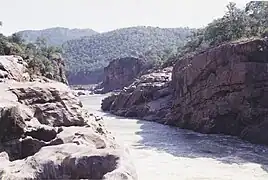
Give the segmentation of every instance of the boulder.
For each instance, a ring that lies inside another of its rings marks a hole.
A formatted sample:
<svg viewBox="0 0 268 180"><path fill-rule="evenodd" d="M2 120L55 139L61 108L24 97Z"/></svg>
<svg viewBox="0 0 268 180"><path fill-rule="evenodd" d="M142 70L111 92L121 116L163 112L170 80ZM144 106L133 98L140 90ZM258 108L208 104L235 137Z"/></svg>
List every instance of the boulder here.
<svg viewBox="0 0 268 180"><path fill-rule="evenodd" d="M86 93L81 91L80 90L77 94L78 96L82 96L87 94Z"/></svg>
<svg viewBox="0 0 268 180"><path fill-rule="evenodd" d="M18 97L18 101L23 104L30 106L34 111L34 117L36 117L40 123L52 126L78 126L85 125L85 120L82 115L81 103L71 92L67 86L61 83L52 81L48 83L30 82L26 82L22 85L23 84L17 84L13 83L12 87L10 87L10 91L14 93Z"/></svg>
<svg viewBox="0 0 268 180"><path fill-rule="evenodd" d="M129 161L128 152L116 143L115 139L111 135L104 127L102 118L89 113L83 108L81 103L72 92L67 85L42 77L38 77L29 82L23 82L19 79L6 80L0 84L0 157L1 161L0 168L0 179L12 180L15 179L80 179L124 179L135 180L137 177L133 164ZM15 74L12 71L8 74Z"/></svg>
<svg viewBox="0 0 268 180"><path fill-rule="evenodd" d="M24 160L20 160L11 162L5 159L0 165L1 179L5 179L10 180L15 179L19 180L28 179L108 179L112 179L116 176L116 179L133 179L130 174L123 171L124 170L121 166L124 164L121 158L124 154L124 152L113 150L115 151L99 150L94 150L89 146L84 145L68 144L61 144L63 145L51 146L43 147L40 151ZM120 177L115 175L120 173ZM121 171L117 171L118 168Z"/></svg>

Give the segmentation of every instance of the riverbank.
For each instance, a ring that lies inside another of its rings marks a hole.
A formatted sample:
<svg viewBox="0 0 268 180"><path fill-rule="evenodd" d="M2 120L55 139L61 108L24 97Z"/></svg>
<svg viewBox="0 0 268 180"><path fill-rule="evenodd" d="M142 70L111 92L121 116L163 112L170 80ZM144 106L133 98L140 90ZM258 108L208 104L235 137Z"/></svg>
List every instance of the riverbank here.
<svg viewBox="0 0 268 180"><path fill-rule="evenodd" d="M109 130L118 142L129 148L131 157L136 168L139 180L145 180L149 179L160 180L166 179L171 180L178 180L178 178L182 180L230 180L237 179L260 180L266 180L268 177L268 146L256 145L243 141L237 137L222 135L212 135L198 133L188 130L184 130L176 127L172 127L153 122L130 118L120 117L101 111L100 106L101 101L107 95L91 95L89 96L83 96L79 97L87 109L97 115L105 118L104 123Z"/></svg>
<svg viewBox="0 0 268 180"><path fill-rule="evenodd" d="M116 115L127 117L135 117L158 122L165 124L195 131L207 134L223 134L236 136L253 143L268 145L268 110L267 106L268 88L268 70L267 66L268 42L267 38L257 38L231 42L214 47L188 57L188 56L177 59L176 64L172 67L157 70L148 74L143 75L136 79L132 84L127 87L123 88L120 92L105 98L102 104L102 109Z"/></svg>

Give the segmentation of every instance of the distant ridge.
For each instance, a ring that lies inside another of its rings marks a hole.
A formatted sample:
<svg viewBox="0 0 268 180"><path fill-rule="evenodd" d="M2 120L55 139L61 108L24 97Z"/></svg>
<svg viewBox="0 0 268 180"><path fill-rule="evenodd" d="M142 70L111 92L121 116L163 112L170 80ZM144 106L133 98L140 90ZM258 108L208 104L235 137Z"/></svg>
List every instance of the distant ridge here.
<svg viewBox="0 0 268 180"><path fill-rule="evenodd" d="M136 27L131 27L119 29L103 33L96 34L91 36L78 39L70 40L63 44L64 54L68 68L69 80L71 84L84 84L91 83L90 78L96 79L96 76L100 75L103 68L107 66L111 60L124 57L137 57L142 56L154 61L163 61L162 55L168 50L176 49L180 46L183 46L186 42L193 29L185 28L164 28L145 26L138 26Z"/></svg>
<svg viewBox="0 0 268 180"><path fill-rule="evenodd" d="M72 29L60 27L53 27L55 28L51 28L40 30L26 30L17 32L19 33L26 42L35 42L38 37L43 38L45 38L47 41L48 45L56 46L60 46L64 43L69 40L77 39L86 36L91 36L99 33L91 29L76 29L78 28Z"/></svg>

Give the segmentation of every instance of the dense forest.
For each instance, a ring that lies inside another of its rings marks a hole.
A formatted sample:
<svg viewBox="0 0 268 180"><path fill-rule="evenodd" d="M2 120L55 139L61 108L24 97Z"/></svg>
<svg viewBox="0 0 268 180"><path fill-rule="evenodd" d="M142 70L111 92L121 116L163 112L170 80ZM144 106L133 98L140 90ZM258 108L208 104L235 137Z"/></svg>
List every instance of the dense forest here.
<svg viewBox="0 0 268 180"><path fill-rule="evenodd" d="M41 38L37 38L37 40L33 43L26 43L23 39L20 34L15 33L9 37L7 37L0 33L0 55L18 55L25 59L28 64L29 75L41 75L49 78L67 83L67 81L61 78L64 76L63 72L59 72L59 68L64 65L63 59L61 53L61 49L56 47L48 46L45 40ZM1 26L3 24L0 22ZM64 69L61 70L64 71Z"/></svg>
<svg viewBox="0 0 268 180"><path fill-rule="evenodd" d="M85 36L89 36L98 34L97 32L91 29L71 29L59 27L54 27L56 28L52 28L41 30L27 30L18 32L25 41L29 43L35 43L38 38L42 38L46 39L48 45L53 46L60 46L64 43L69 40L77 39Z"/></svg>
<svg viewBox="0 0 268 180"><path fill-rule="evenodd" d="M176 55L169 59L165 65L167 66L172 64L181 57L186 55L190 55L204 51L208 48L232 41L242 40L245 39L259 37L268 37L268 1L252 1L246 4L245 8L241 9L236 7L236 4L231 2L227 6L227 11L223 17L213 21L204 28L198 30L192 33L190 39L184 47L178 48L178 51Z"/></svg>
<svg viewBox="0 0 268 180"><path fill-rule="evenodd" d="M109 64L110 61L116 58L131 56L146 58L148 62L155 64L161 64L166 54L169 54L173 51L177 52L177 48L184 45L188 36L192 30L188 28L181 28L167 29L151 27L133 27L129 28L120 29L80 39L68 41L63 45L64 55L67 60L68 70L73 76L77 73L85 73L99 71Z"/></svg>

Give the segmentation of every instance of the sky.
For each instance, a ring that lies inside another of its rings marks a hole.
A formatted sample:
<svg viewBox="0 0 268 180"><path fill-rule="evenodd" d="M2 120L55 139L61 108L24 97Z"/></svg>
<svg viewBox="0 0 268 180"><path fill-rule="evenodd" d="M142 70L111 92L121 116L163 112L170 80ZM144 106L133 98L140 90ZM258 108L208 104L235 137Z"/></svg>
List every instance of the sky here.
<svg viewBox="0 0 268 180"><path fill-rule="evenodd" d="M56 27L79 28L90 28L99 32L105 32L120 28L135 26L152 26L165 28L186 27L196 28L203 27L214 19L222 16L226 10L226 6L229 1L227 0L0 0L0 19L3 23L3 25L0 29L0 33L7 35L23 30L35 30ZM243 0L232 0L240 7L244 6L249 1Z"/></svg>

